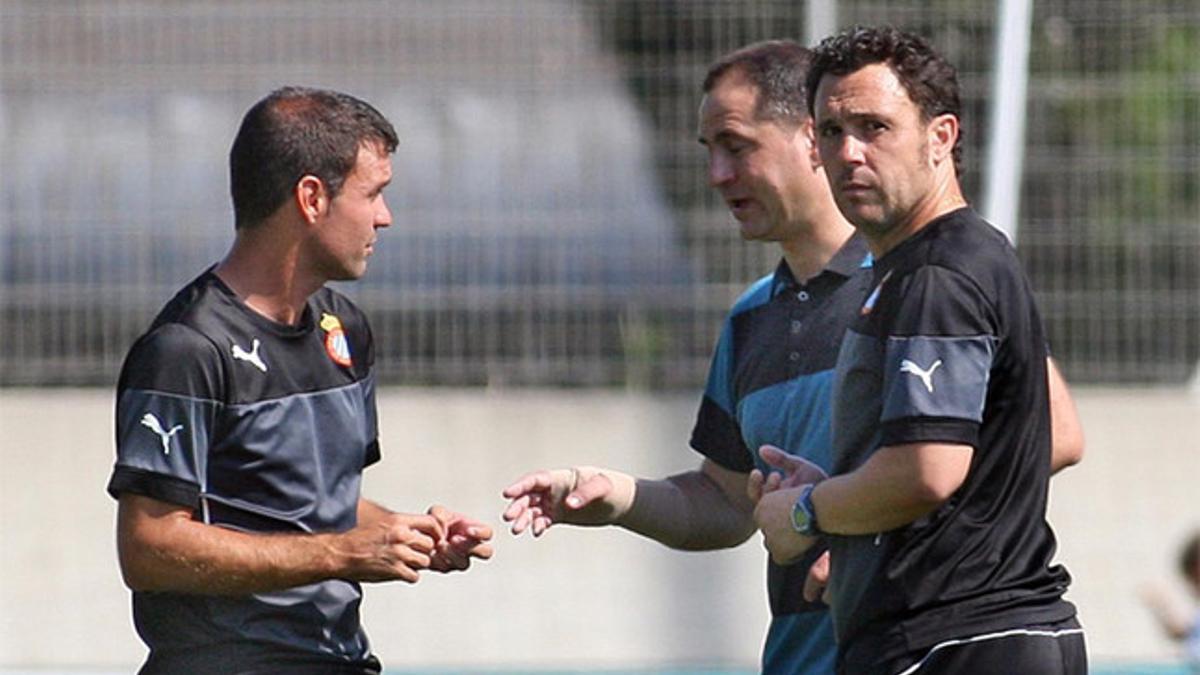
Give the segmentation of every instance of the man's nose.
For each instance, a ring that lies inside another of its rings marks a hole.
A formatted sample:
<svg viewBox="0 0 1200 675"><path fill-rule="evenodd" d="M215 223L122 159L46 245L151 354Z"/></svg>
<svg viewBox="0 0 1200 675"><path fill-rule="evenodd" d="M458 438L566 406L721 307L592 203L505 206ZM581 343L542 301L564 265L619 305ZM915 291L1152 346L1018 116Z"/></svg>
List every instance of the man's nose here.
<svg viewBox="0 0 1200 675"><path fill-rule="evenodd" d="M850 133L843 135L841 140L837 155L840 160L847 164L855 165L863 163L865 144L856 136Z"/></svg>
<svg viewBox="0 0 1200 675"><path fill-rule="evenodd" d="M732 161L720 154L715 154L709 159L708 172L708 179L710 187L718 187L732 181L736 175Z"/></svg>
<svg viewBox="0 0 1200 675"><path fill-rule="evenodd" d="M385 199L381 195L375 214L375 228L385 228L390 226L392 222L392 215Z"/></svg>

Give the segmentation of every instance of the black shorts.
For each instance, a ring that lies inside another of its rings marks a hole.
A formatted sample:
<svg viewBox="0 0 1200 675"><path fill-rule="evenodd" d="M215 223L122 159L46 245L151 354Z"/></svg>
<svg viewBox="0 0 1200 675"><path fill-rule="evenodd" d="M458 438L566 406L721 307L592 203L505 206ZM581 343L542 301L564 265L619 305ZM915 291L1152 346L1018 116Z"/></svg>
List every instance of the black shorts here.
<svg viewBox="0 0 1200 675"><path fill-rule="evenodd" d="M914 653L894 662L891 672L897 675L959 675L967 673L975 675L1086 675L1088 671L1084 633L1075 618L1054 625L1026 627L948 641Z"/></svg>

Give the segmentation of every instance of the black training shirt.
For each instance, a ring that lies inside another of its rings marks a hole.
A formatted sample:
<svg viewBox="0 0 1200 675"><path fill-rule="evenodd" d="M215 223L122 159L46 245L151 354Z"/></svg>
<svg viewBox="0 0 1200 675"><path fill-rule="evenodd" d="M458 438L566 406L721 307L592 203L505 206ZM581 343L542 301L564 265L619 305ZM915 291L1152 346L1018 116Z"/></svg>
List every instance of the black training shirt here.
<svg viewBox="0 0 1200 675"><path fill-rule="evenodd" d="M1045 519L1051 450L1045 338L1030 287L1006 238L966 207L940 217L876 261L872 290L845 338L839 355L834 396L834 473L852 472L881 447L924 442L971 445L975 450L965 482L948 501L932 513L904 527L876 534L832 537L832 602L843 670L867 674L879 661L949 640L1073 617L1075 607L1061 599L1070 577L1061 566L1051 566L1056 541Z"/></svg>

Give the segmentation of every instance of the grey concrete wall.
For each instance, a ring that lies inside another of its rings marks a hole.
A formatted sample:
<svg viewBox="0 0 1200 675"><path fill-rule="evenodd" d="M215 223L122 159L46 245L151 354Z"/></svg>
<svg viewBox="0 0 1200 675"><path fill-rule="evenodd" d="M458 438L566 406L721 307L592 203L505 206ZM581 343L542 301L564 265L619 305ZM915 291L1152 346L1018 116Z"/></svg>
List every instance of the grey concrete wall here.
<svg viewBox="0 0 1200 675"><path fill-rule="evenodd" d="M376 649L391 667L590 667L683 664L719 664L754 667L766 622L762 547L757 537L737 550L711 554L681 554L623 532L559 528L538 541L499 534L496 559L457 576L428 575L416 586L396 584L368 586L364 615ZM145 653L131 627L128 597L118 578L113 531L115 505L102 491L113 460L110 392L9 390L0 394L0 667L69 666L130 670ZM693 467L698 458L685 446L694 412L695 397L565 391L458 391L394 389L380 393L384 462L368 471L364 493L394 508L419 512L435 501L490 521L501 531L502 485L530 467L576 463L606 464L651 476ZM1195 494L1200 458L1193 446L1200 433L1200 401L1185 392L1077 391L1089 443L1087 461L1054 480L1051 519L1060 537L1060 556L1076 578L1069 597L1079 604L1093 655L1098 661L1164 659L1172 653L1135 596L1138 585L1170 577L1175 548L1189 528L1200 526L1200 503Z"/></svg>

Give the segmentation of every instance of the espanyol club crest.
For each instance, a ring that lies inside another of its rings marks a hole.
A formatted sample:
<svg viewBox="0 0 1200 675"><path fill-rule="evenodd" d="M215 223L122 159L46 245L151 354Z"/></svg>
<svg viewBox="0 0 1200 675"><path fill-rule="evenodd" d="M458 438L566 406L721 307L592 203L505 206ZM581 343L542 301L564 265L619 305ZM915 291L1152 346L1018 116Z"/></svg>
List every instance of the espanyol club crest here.
<svg viewBox="0 0 1200 675"><path fill-rule="evenodd" d="M344 367L350 367L352 363L348 340L342 327L340 320L335 316L324 312L319 325L326 333L324 343L327 354L334 362Z"/></svg>
<svg viewBox="0 0 1200 675"><path fill-rule="evenodd" d="M892 274L893 270L889 270L884 276L879 283L871 293L866 300L860 311L860 315L864 316L868 315L872 312L884 286Z"/></svg>

